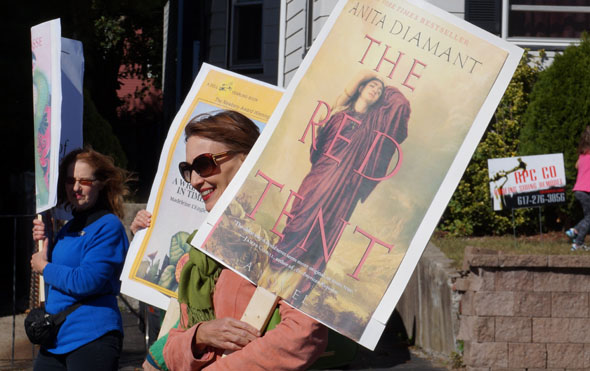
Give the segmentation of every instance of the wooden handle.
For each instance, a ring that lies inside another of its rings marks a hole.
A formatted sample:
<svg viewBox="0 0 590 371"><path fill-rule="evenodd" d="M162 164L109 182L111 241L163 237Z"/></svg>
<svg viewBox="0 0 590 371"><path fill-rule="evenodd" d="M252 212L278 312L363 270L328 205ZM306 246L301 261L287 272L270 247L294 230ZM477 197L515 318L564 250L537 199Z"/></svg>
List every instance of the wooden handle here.
<svg viewBox="0 0 590 371"><path fill-rule="evenodd" d="M261 332L263 331L271 317L277 304L280 299L277 295L259 286L256 289L247 306L244 313L241 318L241 321L245 322L251 325ZM232 352L231 351L227 351L221 356L224 357Z"/></svg>
<svg viewBox="0 0 590 371"><path fill-rule="evenodd" d="M39 274L39 302L41 303L45 302L45 291L43 275ZM38 251L41 252L43 251L44 244L43 240L39 240L38 243ZM42 221L43 219L42 215L38 213L37 218L37 219Z"/></svg>
<svg viewBox="0 0 590 371"><path fill-rule="evenodd" d="M241 321L245 322L251 325L261 332L263 331L271 317L280 298L271 292L259 286L254 293L244 313L241 318Z"/></svg>

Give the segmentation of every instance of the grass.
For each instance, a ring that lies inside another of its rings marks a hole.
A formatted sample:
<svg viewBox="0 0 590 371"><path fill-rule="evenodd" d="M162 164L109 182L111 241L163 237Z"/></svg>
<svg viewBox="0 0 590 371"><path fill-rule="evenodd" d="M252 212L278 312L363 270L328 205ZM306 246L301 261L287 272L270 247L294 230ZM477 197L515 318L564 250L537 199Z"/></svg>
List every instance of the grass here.
<svg viewBox="0 0 590 371"><path fill-rule="evenodd" d="M463 237L449 237L439 232L435 232L430 241L442 251L447 257L453 261L453 265L456 269L461 270L463 259L463 253L466 246L472 246L485 249L500 250L507 254L526 255L571 255L590 254L590 252L580 251L570 252L571 241L561 232L552 232L531 236L519 236L515 238L511 235L503 236Z"/></svg>

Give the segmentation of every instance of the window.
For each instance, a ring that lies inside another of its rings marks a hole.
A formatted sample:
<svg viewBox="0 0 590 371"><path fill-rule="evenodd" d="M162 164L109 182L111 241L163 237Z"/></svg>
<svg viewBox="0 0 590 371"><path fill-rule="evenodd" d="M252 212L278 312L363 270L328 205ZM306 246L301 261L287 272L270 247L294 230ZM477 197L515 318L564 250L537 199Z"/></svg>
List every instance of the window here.
<svg viewBox="0 0 590 371"><path fill-rule="evenodd" d="M465 18L472 23L521 46L532 48L561 49L579 40L583 31L590 30L590 0L466 0Z"/></svg>
<svg viewBox="0 0 590 371"><path fill-rule="evenodd" d="M262 69L262 30L263 8L262 0L233 0L231 16L230 64L232 69Z"/></svg>
<svg viewBox="0 0 590 371"><path fill-rule="evenodd" d="M499 35L501 31L500 27L501 13L501 0L468 0L465 4L465 19L471 23L493 34Z"/></svg>
<svg viewBox="0 0 590 371"><path fill-rule="evenodd" d="M508 37L533 37L556 38L580 38L583 31L588 30L590 25L590 1L568 0L548 0L544 1L524 0L511 1L509 16L509 28Z"/></svg>

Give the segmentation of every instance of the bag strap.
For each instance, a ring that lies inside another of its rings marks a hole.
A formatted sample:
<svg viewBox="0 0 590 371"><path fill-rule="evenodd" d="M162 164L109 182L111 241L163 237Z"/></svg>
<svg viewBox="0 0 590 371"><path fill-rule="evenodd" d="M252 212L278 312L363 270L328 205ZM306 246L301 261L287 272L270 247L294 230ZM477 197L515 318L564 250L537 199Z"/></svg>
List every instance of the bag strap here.
<svg viewBox="0 0 590 371"><path fill-rule="evenodd" d="M81 300L60 312L52 316L53 318L53 322L57 325L59 325L65 321L66 317L83 304L95 299L99 297L105 296L110 294L97 294L90 296Z"/></svg>

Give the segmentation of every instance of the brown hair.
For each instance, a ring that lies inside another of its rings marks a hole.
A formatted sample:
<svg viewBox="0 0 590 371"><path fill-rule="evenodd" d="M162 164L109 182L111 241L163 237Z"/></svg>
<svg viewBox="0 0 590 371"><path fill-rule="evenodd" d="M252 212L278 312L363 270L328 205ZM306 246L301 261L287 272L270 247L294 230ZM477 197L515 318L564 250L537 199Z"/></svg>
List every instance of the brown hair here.
<svg viewBox="0 0 590 371"><path fill-rule="evenodd" d="M586 126L586 127L582 133L581 136L578 148L578 153L581 154L586 154L590 153L590 126Z"/></svg>
<svg viewBox="0 0 590 371"><path fill-rule="evenodd" d="M68 202L65 186L65 181L69 166L77 161L82 161L94 168L94 177L103 183L103 187L100 191L97 201L97 205L105 208L113 213L122 219L124 216L124 196L128 195L129 191L126 184L129 179L128 172L114 165L113 159L109 156L104 155L90 148L73 150L64 157L60 165L59 171L58 188L58 205L63 205L67 208L73 206Z"/></svg>
<svg viewBox="0 0 590 371"><path fill-rule="evenodd" d="M361 82L358 86L356 90L349 99L347 105L350 108L354 108L354 105L358 99L361 93L361 92L370 82L375 81L379 82L381 85L383 90L381 94L377 100L374 104L378 102L382 99L385 88L385 86L384 82L380 79L376 77L371 77Z"/></svg>
<svg viewBox="0 0 590 371"><path fill-rule="evenodd" d="M226 144L230 150L240 153L248 154L260 134L258 127L246 116L238 112L230 110L225 110L212 114L200 114L191 119L185 128L185 140L192 136L199 136L214 141Z"/></svg>

